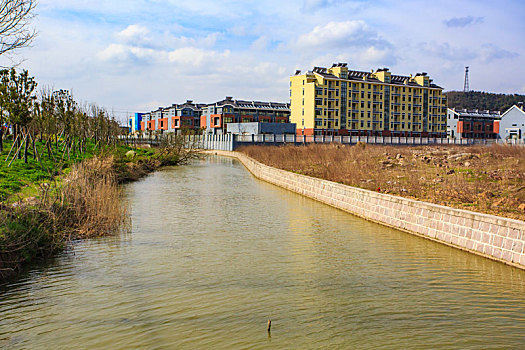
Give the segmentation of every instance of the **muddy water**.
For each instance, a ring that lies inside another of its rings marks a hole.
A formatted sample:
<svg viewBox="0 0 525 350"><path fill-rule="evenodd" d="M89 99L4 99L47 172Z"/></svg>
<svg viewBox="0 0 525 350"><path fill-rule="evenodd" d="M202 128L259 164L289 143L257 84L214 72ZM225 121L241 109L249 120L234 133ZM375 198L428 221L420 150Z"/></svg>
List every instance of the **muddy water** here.
<svg viewBox="0 0 525 350"><path fill-rule="evenodd" d="M126 187L125 195L130 203L133 227L130 233L115 237L82 242L50 264L34 268L16 281L0 288L0 348L27 349L74 348L149 349L383 349L425 348L440 349L516 349L525 347L525 271L520 270L371 223L255 179L237 162L228 158L210 157L188 166L163 170ZM272 319L272 332L266 332L267 319Z"/></svg>

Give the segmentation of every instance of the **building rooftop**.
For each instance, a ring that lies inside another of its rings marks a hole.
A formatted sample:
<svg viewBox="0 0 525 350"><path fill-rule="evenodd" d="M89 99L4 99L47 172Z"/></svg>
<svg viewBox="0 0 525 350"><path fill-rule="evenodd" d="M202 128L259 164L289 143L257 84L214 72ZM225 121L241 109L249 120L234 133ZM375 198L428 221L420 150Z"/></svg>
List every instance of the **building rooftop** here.
<svg viewBox="0 0 525 350"><path fill-rule="evenodd" d="M290 106L288 103L255 101L241 100L234 99L231 97L226 97L225 99L211 104L209 105L215 105L219 107L221 106L228 105L239 108L259 109L272 110L289 110Z"/></svg>
<svg viewBox="0 0 525 350"><path fill-rule="evenodd" d="M374 72L369 72L353 70L348 70L348 78L341 78L329 73L327 68L321 67L314 67L312 71L308 71L307 75L308 74L317 74L329 79L343 80L350 81L358 81L362 82L364 79L368 82L383 83L378 79L373 76ZM413 78L411 76L393 75L392 73L390 84L396 85L418 87L422 86L412 81L409 81ZM429 81L429 87L434 88L438 88L442 89L442 87L432 83L432 80ZM336 67L346 67L346 64L340 64L333 65ZM422 73L417 73L416 76L425 76L428 74L424 72ZM379 72L384 71L388 71L388 68L382 68L377 70Z"/></svg>
<svg viewBox="0 0 525 350"><path fill-rule="evenodd" d="M499 118L502 116L501 115L500 111L492 111L486 110L470 109L472 110L464 109L457 109L453 108L449 110L453 111L456 114L461 117L476 118Z"/></svg>

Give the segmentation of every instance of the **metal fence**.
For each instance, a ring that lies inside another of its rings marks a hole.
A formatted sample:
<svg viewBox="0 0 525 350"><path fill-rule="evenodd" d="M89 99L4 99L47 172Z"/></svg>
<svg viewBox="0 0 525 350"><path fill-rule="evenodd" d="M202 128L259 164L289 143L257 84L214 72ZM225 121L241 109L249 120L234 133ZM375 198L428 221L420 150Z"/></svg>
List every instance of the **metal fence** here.
<svg viewBox="0 0 525 350"><path fill-rule="evenodd" d="M234 150L240 146L251 145L277 145L292 144L299 145L315 143L327 143L354 144L361 143L385 145L401 145L408 146L431 145L490 145L494 144L525 145L523 140L468 139L411 137L393 137L371 136L340 136L310 135L260 134L242 135L227 134L223 135L194 135L182 136L187 147L215 150ZM148 144L152 146L159 146L163 138L168 138L181 137L170 134L147 137L132 136L122 137L123 141L129 144Z"/></svg>

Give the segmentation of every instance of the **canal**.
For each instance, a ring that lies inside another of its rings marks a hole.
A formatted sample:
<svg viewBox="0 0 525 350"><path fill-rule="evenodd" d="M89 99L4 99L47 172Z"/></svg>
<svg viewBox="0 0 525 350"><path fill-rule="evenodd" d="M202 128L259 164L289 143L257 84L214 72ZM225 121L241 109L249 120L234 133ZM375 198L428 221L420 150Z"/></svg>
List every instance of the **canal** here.
<svg viewBox="0 0 525 350"><path fill-rule="evenodd" d="M132 230L119 236L80 242L49 264L33 268L18 279L0 287L0 348L25 349L73 348L80 349L365 349L516 349L525 347L525 272L517 269L369 222L255 179L235 160L211 155L188 166L166 169L125 187L125 196L130 206ZM273 320L271 334L266 331L267 319Z"/></svg>

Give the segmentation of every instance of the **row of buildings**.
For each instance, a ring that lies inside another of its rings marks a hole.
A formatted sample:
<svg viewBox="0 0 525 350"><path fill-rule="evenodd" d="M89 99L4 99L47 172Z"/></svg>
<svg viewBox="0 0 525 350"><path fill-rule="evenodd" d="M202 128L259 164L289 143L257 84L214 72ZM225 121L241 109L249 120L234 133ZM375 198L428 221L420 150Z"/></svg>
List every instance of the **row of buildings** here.
<svg viewBox="0 0 525 350"><path fill-rule="evenodd" d="M196 104L189 100L182 104L174 104L169 107L162 108L146 113L137 113L129 120L130 131L133 132L141 130L145 131L176 132L183 129L207 132L213 134L220 134L227 133L227 124L262 123L268 123L275 124L274 129L276 133L285 131L285 125L279 129L279 124L290 124L290 108L288 103L254 101L238 100L227 97L223 100L209 104Z"/></svg>
<svg viewBox="0 0 525 350"><path fill-rule="evenodd" d="M447 108L447 100L442 87L438 86L425 72L407 76L392 74L387 67L368 72L350 70L346 63L338 63L329 68L317 67L304 73L298 70L290 79L290 103L238 100L228 97L223 100L209 104L197 104L190 100L182 104L177 104L146 113L137 113L130 120L130 131L173 132L183 129L189 129L210 134L267 132L272 133L295 133L299 135L350 135L473 138L489 139L521 138L525 131L517 127L519 123L513 122L508 125L504 119L506 115L511 116L524 110L521 105L502 114L498 112L457 110Z"/></svg>

